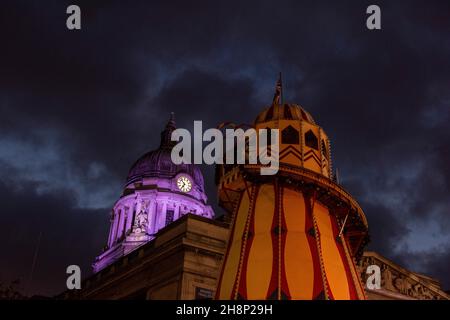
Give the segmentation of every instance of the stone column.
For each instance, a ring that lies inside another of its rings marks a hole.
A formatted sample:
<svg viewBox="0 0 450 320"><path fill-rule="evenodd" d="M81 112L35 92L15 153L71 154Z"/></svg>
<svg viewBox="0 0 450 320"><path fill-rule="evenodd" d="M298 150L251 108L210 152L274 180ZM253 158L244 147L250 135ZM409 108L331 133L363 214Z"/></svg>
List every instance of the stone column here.
<svg viewBox="0 0 450 320"><path fill-rule="evenodd" d="M131 204L133 205L127 207L127 221L125 229L125 233L126 232L131 229L133 221L133 214L134 204Z"/></svg>
<svg viewBox="0 0 450 320"><path fill-rule="evenodd" d="M155 198L154 211L154 213L152 219L152 232L155 233L158 231L158 219L160 214L159 212L161 207L161 203L159 202L157 198Z"/></svg>
<svg viewBox="0 0 450 320"><path fill-rule="evenodd" d="M180 216L180 205L178 204L175 205L174 216L174 221L178 219Z"/></svg>
<svg viewBox="0 0 450 320"><path fill-rule="evenodd" d="M148 221L147 232L150 234L154 233L155 225L156 206L156 200L155 202L153 198L151 201L150 199L150 205L148 211Z"/></svg>
<svg viewBox="0 0 450 320"><path fill-rule="evenodd" d="M124 227L126 213L124 208L121 208L119 212L120 212L119 223L117 238L119 239L123 235L124 231Z"/></svg>
<svg viewBox="0 0 450 320"><path fill-rule="evenodd" d="M110 247L112 246L112 242L114 226L114 219L115 217L114 212L115 211L111 210L110 219L110 227L108 239L108 247Z"/></svg>
<svg viewBox="0 0 450 320"><path fill-rule="evenodd" d="M165 225L166 214L167 206L167 202L165 201L163 202L162 203L162 207L160 212L159 213L158 225L156 226L158 230L164 227Z"/></svg>
<svg viewBox="0 0 450 320"><path fill-rule="evenodd" d="M117 234L117 228L119 215L117 211L113 211L114 213L114 219L112 228L111 245L112 246L115 242Z"/></svg>
<svg viewBox="0 0 450 320"><path fill-rule="evenodd" d="M122 215L122 209L118 209L117 212L117 219L115 235L115 242L117 242L120 236L120 230Z"/></svg>

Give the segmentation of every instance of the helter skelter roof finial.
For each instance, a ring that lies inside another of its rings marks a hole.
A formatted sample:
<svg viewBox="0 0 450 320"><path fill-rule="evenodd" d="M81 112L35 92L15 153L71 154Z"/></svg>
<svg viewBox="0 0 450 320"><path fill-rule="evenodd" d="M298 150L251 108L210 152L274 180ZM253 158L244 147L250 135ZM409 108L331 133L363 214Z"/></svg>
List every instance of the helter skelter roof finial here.
<svg viewBox="0 0 450 320"><path fill-rule="evenodd" d="M167 123L175 125L175 116L174 112L171 112L170 115L169 122Z"/></svg>
<svg viewBox="0 0 450 320"><path fill-rule="evenodd" d="M281 73L280 71L278 80L275 88L275 93L273 99L272 105L280 105L282 101L282 80Z"/></svg>

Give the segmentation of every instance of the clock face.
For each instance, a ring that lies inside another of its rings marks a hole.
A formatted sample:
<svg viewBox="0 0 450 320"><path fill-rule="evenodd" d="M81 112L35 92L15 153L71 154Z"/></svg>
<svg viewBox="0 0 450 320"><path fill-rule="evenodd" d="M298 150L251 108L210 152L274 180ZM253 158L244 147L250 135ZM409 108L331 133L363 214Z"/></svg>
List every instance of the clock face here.
<svg viewBox="0 0 450 320"><path fill-rule="evenodd" d="M189 178L185 177L186 176L182 176L177 179L177 185L180 191L187 193L188 192L192 189L192 184Z"/></svg>

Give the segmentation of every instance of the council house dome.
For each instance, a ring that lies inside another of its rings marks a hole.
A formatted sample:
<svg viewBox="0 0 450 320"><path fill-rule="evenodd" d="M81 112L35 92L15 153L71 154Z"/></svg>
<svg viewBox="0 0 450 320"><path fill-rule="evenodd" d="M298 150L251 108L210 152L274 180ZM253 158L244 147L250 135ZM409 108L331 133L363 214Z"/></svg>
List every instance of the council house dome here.
<svg viewBox="0 0 450 320"><path fill-rule="evenodd" d="M98 272L118 259L153 239L159 230L186 214L193 214L213 219L214 213L212 209L207 203L207 197L204 191L204 181L200 169L194 164L174 164L171 159L171 152L175 143L171 141L171 134L176 128L173 113L161 135L161 140L159 148L146 153L137 160L131 167L128 174L123 192L112 208L110 219L110 230L105 251L97 257L93 265L94 272Z"/></svg>

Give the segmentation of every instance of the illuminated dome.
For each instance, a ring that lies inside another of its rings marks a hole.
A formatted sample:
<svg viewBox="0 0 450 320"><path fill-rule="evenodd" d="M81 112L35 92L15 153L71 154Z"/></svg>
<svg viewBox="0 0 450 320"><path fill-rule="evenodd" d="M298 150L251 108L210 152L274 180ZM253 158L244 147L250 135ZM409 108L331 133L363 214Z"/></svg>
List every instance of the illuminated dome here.
<svg viewBox="0 0 450 320"><path fill-rule="evenodd" d="M174 164L171 159L171 151L174 144L170 139L172 132L176 129L174 120L172 115L164 130L161 134L161 141L160 146L158 149L148 152L139 158L131 167L128 174L126 184L128 186L137 182L141 182L146 178L166 178L170 179L182 172L190 175L198 187L203 191L204 182L202 174L199 168L193 164Z"/></svg>
<svg viewBox="0 0 450 320"><path fill-rule="evenodd" d="M300 106L296 104L290 104L284 103L286 104L275 104L268 107L258 115L255 121L255 124L272 121L279 120L303 120L313 124L316 124L312 116L305 109Z"/></svg>
<svg viewBox="0 0 450 320"><path fill-rule="evenodd" d="M189 174L193 178L195 183L202 189L204 184L202 173L199 168L192 164L183 164L177 165L172 162L170 149L156 149L158 150L151 151L145 154L134 163L129 172L127 179L127 185L141 181L145 178L151 178L155 177L164 178L171 178L181 172Z"/></svg>
<svg viewBox="0 0 450 320"><path fill-rule="evenodd" d="M94 263L94 272L98 272L118 259L129 253L138 247L152 240L159 231L169 224L187 214L192 214L212 219L214 215L213 209L207 204L207 197L204 191L204 183L201 171L195 164L174 164L171 159L171 151L175 143L171 141L171 134L176 129L173 114L161 135L160 147L143 155L133 164L129 171L124 190L120 198L115 203L111 212L111 222L110 231L105 251L97 257Z"/></svg>
<svg viewBox="0 0 450 320"><path fill-rule="evenodd" d="M280 149L279 159L280 161L280 170L283 171L285 166L290 167L294 166L312 171L320 174L328 178L333 178L332 173L331 147L330 142L326 133L315 121L309 112L299 105L292 103L283 103L281 100L281 82L278 82L272 104L264 109L256 118L254 124L254 128L258 130L263 129L278 129L280 133L279 137Z"/></svg>

